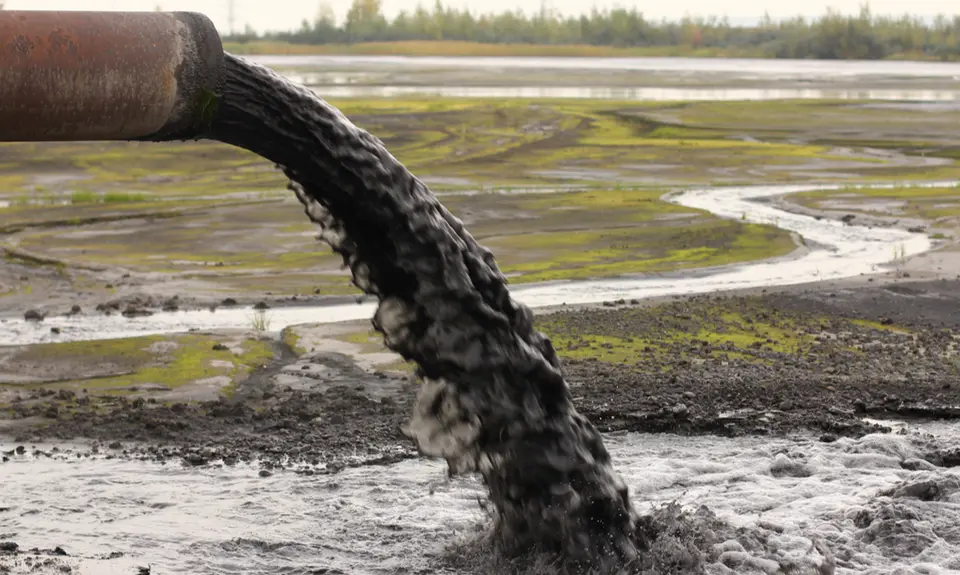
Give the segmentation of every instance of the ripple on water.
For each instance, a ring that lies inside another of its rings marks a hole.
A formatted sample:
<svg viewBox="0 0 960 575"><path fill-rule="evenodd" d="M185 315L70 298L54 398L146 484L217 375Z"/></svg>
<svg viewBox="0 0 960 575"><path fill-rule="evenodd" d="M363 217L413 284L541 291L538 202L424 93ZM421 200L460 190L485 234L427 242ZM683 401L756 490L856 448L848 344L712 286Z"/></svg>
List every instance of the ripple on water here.
<svg viewBox="0 0 960 575"><path fill-rule="evenodd" d="M84 574L130 573L133 565L153 564L155 573L304 573L323 568L352 574L414 572L451 573L475 571L497 573L478 538L478 526L486 519L477 502L485 491L474 478L448 480L443 463L415 459L384 467L350 468L337 475L307 477L285 472L261 479L257 467L195 468L120 460L89 459L39 460L24 456L3 464L5 511L0 512L0 530L24 547L64 547ZM767 573L778 564L795 566L802 572L816 573L823 560L816 544L834 554L838 573L946 573L960 568L960 473L932 466L923 459L935 448L960 444L960 433L946 426L925 426L937 435L877 435L825 444L810 438L795 439L690 437L627 434L605 439L641 514L676 501L689 510L705 505L726 527L716 529L721 543L710 550L709 573ZM449 562L449 547L458 541L460 560ZM121 551L125 557L107 562L94 558Z"/></svg>

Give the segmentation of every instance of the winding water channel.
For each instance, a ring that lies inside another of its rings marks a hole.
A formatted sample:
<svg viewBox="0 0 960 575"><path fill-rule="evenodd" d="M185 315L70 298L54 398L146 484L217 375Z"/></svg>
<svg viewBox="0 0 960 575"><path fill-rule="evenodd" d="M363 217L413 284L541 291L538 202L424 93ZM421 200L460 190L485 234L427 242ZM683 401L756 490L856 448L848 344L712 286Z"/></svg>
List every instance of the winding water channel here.
<svg viewBox="0 0 960 575"><path fill-rule="evenodd" d="M806 191L838 189L842 186L783 185L779 186L725 187L686 190L668 196L668 200L687 207L702 209L721 217L749 222L771 224L799 235L807 245L792 257L668 275L648 275L586 281L570 281L516 286L511 290L515 298L533 308L560 305L588 304L621 299L639 299L659 296L704 293L744 288L790 285L851 277L883 271L893 260L918 254L931 249L932 243L926 234L909 232L894 228L870 228L788 212L759 200ZM51 335L50 322L39 324L17 318L0 320L0 345L102 339L181 332L193 329L245 329L251 325L252 309L221 309L215 311L201 310L158 313L148 317L126 318L121 316L85 315L55 318L61 334ZM268 311L271 329L279 330L294 324L339 322L372 317L375 306L372 302L322 306L277 308ZM933 182L929 186L956 185L956 182Z"/></svg>

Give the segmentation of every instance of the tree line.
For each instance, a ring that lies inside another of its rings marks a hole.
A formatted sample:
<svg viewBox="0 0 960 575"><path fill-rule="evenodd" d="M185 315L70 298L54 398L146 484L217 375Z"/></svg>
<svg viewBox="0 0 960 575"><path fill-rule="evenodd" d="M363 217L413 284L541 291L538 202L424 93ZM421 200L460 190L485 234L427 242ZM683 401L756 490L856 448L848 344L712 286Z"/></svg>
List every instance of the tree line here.
<svg viewBox="0 0 960 575"><path fill-rule="evenodd" d="M411 12L402 12L390 20L383 15L381 0L354 0L343 22L337 22L330 5L322 5L316 17L311 21L305 19L298 30L258 35L248 27L245 32L224 38L233 41L273 40L301 44L339 44L425 40L449 40L506 44L586 45L626 47L681 47L696 51L737 51L775 58L866 59L918 56L946 60L960 59L960 15L936 17L932 21L910 16L894 17L873 15L867 5L858 14L850 16L831 11L815 19L796 18L776 21L767 16L755 26L732 25L726 18L685 18L679 21L651 20L635 9L594 10L581 16L564 16L546 8L528 15L518 10L496 14L476 14L468 10L446 7L438 0L432 9L421 6Z"/></svg>

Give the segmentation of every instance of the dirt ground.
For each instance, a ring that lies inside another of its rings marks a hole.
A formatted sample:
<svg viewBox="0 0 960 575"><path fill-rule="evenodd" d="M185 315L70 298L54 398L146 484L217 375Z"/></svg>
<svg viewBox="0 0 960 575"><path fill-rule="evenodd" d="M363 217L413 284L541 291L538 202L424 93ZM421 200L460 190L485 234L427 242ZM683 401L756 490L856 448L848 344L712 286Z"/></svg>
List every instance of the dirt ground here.
<svg viewBox="0 0 960 575"><path fill-rule="evenodd" d="M960 280L900 281L879 285L795 288L759 294L680 298L651 305L615 305L540 316L541 327L555 339L578 409L602 430L687 434L758 435L820 434L822 441L895 429L890 420L953 419L960 417L960 358L957 354L957 335L960 331ZM25 391L11 404L13 432L26 451L37 441L90 438L94 449L125 457L181 460L188 466L259 459L266 473L276 466L291 467L302 473L332 473L350 465L376 464L417 455L401 431L415 400L417 385L409 375L363 370L350 355L321 349L294 359L279 359L252 374L232 397L196 403L45 390ZM937 465L960 465L960 453L942 453L932 447L927 460Z"/></svg>

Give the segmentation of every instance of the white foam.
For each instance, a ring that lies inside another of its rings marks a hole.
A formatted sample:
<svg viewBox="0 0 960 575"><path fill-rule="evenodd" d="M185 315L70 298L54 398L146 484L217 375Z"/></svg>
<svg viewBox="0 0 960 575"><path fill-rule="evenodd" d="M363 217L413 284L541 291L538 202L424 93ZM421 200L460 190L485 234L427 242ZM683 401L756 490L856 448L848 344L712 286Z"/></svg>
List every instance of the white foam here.
<svg viewBox="0 0 960 575"><path fill-rule="evenodd" d="M264 480L253 467L185 469L179 466L116 460L16 459L0 466L4 478L2 504L14 508L0 514L1 531L14 532L22 547L62 545L74 557L122 551L127 558L112 563L75 559L89 574L129 573L129 565L152 563L156 572L280 573L308 567L338 568L352 574L432 571L447 542L470 534L481 516L477 502L485 490L474 478L446 480L446 465L437 461L411 460L388 466L348 469L339 475L307 477L284 471ZM903 485L925 480L945 485L960 485L960 475L949 469L904 470L899 463L922 457L926 445L960 445L960 431L949 425L926 425L921 429L938 435L933 439L916 435L878 435L826 444L809 437L797 439L689 437L630 434L606 437L606 442L640 512L675 500L690 508L706 505L728 524L745 529L744 543L727 543L725 559L736 573L763 572L772 560L816 563L815 540L836 556L838 573L947 573L960 568L960 492L946 491L933 502L882 494ZM898 513L898 521L863 523L863 518L892 512ZM757 538L767 540L763 550L749 548Z"/></svg>

